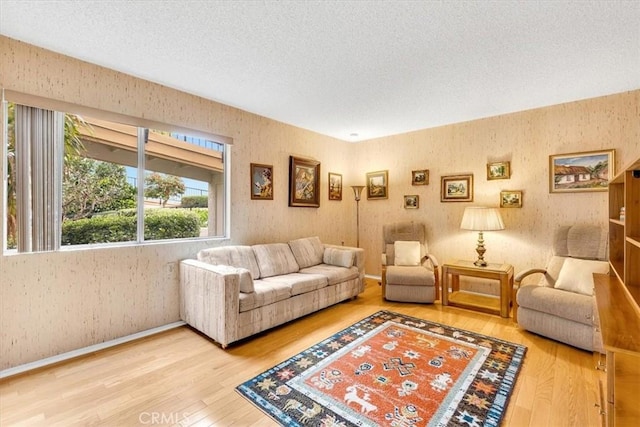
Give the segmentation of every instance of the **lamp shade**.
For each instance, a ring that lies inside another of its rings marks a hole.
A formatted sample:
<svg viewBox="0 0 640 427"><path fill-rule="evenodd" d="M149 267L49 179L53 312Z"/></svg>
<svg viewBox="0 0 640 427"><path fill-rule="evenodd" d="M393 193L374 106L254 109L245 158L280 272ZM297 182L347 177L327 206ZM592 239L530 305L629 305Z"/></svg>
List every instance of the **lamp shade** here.
<svg viewBox="0 0 640 427"><path fill-rule="evenodd" d="M358 201L361 199L361 193L365 186L361 185L353 185L351 186L354 192L355 200Z"/></svg>
<svg viewBox="0 0 640 427"><path fill-rule="evenodd" d="M464 212L460 228L464 230L481 231L492 231L503 230L505 227L499 211L495 208L485 207L467 207Z"/></svg>

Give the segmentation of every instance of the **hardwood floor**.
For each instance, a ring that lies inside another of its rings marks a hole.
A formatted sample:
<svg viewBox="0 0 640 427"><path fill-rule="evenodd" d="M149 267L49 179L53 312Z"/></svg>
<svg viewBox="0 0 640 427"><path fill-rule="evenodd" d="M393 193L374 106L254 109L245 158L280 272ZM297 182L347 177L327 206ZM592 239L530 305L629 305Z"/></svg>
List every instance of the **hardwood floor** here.
<svg viewBox="0 0 640 427"><path fill-rule="evenodd" d="M600 420L594 404L598 399L597 376L593 354L522 331L511 320L488 314L434 304L430 305L384 302L377 282L368 279L365 292L355 300L341 303L235 344L224 350L204 336L187 327L182 327L56 365L0 380L0 426L84 426L88 425L111 426L169 425L180 426L275 426L274 422L236 392L235 386L357 321L381 309L386 309L446 324L526 345L528 350L503 420L504 426L599 426Z"/></svg>

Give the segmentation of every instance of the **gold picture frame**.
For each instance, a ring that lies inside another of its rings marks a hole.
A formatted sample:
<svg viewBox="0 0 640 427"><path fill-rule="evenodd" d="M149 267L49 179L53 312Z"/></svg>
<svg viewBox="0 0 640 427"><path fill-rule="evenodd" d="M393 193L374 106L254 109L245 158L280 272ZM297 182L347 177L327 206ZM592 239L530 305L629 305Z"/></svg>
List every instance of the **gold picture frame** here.
<svg viewBox="0 0 640 427"><path fill-rule="evenodd" d="M523 192L519 190L515 191L509 190L504 190L500 192L500 208L522 208L522 202Z"/></svg>
<svg viewBox="0 0 640 427"><path fill-rule="evenodd" d="M441 176L441 202L473 202L473 174L460 174L458 175Z"/></svg>
<svg viewBox="0 0 640 427"><path fill-rule="evenodd" d="M404 208L407 209L418 209L419 207L419 195L404 195Z"/></svg>
<svg viewBox="0 0 640 427"><path fill-rule="evenodd" d="M582 192L607 191L609 181L615 174L615 150L605 150L576 153L559 154L549 156L549 193Z"/></svg>
<svg viewBox="0 0 640 427"><path fill-rule="evenodd" d="M506 161L507 162L495 162L487 164L487 180L510 179L511 172L510 169L510 162Z"/></svg>
<svg viewBox="0 0 640 427"><path fill-rule="evenodd" d="M411 180L412 185L428 185L429 183L429 172L428 168L423 170L416 170L412 171L412 182Z"/></svg>
<svg viewBox="0 0 640 427"><path fill-rule="evenodd" d="M381 170L383 171L370 172L366 174L367 199L388 199L388 170Z"/></svg>

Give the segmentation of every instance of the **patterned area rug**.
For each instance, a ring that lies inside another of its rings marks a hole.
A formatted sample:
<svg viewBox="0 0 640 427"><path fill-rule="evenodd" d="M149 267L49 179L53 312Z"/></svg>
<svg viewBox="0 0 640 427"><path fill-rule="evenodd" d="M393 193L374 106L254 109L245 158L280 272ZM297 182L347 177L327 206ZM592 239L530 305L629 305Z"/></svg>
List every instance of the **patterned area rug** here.
<svg viewBox="0 0 640 427"><path fill-rule="evenodd" d="M459 329L387 311L380 311L238 386L236 390L283 426L311 425L316 426L390 426L394 427L427 426L467 426L499 425L526 351L526 347Z"/></svg>

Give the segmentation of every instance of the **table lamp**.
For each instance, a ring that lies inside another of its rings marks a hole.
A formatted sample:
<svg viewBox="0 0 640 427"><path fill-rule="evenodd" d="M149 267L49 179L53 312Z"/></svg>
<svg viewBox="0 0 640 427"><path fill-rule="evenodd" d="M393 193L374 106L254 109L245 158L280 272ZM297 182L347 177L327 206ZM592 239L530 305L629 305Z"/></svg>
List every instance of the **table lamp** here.
<svg viewBox="0 0 640 427"><path fill-rule="evenodd" d="M478 254L478 258L473 264L477 266L484 267L488 264L484 259L484 254L486 251L484 244L483 231L496 231L505 229L504 224L498 209L487 207L467 207L464 212L460 228L464 230L478 231L479 235L476 250Z"/></svg>

